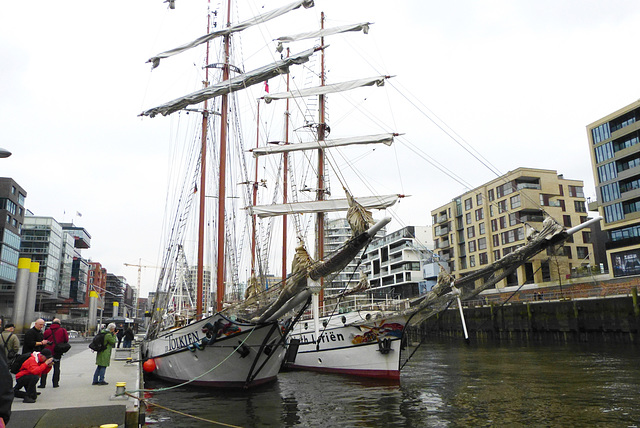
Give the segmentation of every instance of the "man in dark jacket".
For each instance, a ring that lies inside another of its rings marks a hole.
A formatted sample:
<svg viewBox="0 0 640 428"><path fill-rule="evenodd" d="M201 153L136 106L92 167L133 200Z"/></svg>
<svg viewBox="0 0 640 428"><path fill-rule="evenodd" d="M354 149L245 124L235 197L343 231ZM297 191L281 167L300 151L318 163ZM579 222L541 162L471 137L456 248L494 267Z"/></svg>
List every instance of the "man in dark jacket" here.
<svg viewBox="0 0 640 428"><path fill-rule="evenodd" d="M34 351L30 357L23 363L19 371L16 375L16 384L14 388L14 393L15 397L24 398L24 403L35 403L37 398L36 385L41 375L50 371L53 364L53 358L51 353L47 348L40 352ZM24 386L26 393L20 390Z"/></svg>
<svg viewBox="0 0 640 428"><path fill-rule="evenodd" d="M25 333L23 345L22 354L28 353L32 353L34 351L41 351L48 342L44 338L42 330L46 322L42 319L38 319L35 323L34 326Z"/></svg>
<svg viewBox="0 0 640 428"><path fill-rule="evenodd" d="M60 371L60 360L63 355L55 353L55 345L63 343L68 343L69 339L67 330L60 325L60 320L56 318L52 322L51 326L44 332L44 339L49 343L44 347L50 350L54 358L53 369L53 387L55 388L59 387ZM46 388L47 373L45 373L41 376L39 388Z"/></svg>
<svg viewBox="0 0 640 428"><path fill-rule="evenodd" d="M4 353L0 353L0 417L6 426L9 421L11 413L11 408L14 397L13 387L13 381Z"/></svg>

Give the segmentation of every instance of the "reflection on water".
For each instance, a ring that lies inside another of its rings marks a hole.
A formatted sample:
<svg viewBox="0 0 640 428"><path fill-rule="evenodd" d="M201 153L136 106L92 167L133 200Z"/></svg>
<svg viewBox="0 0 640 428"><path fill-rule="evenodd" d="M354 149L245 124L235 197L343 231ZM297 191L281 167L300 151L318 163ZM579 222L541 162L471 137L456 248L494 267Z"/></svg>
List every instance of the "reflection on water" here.
<svg viewBox="0 0 640 428"><path fill-rule="evenodd" d="M467 345L460 341L433 339L418 351L403 371L400 382L385 383L348 377L307 372L282 372L277 382L249 391L213 391L197 388L187 388L155 394L151 400L164 406L207 419L244 427L333 427L366 427L389 426L421 427L470 426L607 426L640 427L640 349L631 345L594 344L528 345L509 343L475 343ZM192 427L211 425L155 408L147 416L148 421L159 427ZM159 382L148 382L148 387L166 386Z"/></svg>

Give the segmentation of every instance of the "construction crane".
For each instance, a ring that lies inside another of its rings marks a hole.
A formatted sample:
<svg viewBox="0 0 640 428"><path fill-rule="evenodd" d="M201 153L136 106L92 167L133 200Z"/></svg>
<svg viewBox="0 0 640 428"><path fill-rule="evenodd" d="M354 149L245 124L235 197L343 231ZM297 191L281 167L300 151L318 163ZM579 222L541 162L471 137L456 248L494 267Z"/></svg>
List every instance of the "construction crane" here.
<svg viewBox="0 0 640 428"><path fill-rule="evenodd" d="M136 318L138 314L138 301L141 288L141 268L147 268L162 269L158 266L142 265L141 263L141 259L139 259L139 264L134 264L124 263L125 266L132 267L138 267L137 286L137 290L135 300L135 311L134 318Z"/></svg>

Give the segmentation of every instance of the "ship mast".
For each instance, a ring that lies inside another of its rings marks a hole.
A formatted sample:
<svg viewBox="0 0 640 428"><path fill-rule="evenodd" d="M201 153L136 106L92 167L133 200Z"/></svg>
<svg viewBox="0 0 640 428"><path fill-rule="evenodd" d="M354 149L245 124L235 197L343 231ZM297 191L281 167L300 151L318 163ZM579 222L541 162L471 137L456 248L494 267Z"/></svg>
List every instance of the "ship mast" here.
<svg viewBox="0 0 640 428"><path fill-rule="evenodd" d="M287 269L287 216L286 213L283 217L283 231L282 254L282 281L284 286L286 281ZM283 204L288 203L288 153L284 152L283 155ZM289 111L290 105L290 101L288 97L286 101L285 124L285 136L284 143L289 145L289 121L290 115ZM290 73L287 73L286 87L286 91L290 92ZM287 47L287 58L290 54L290 50Z"/></svg>
<svg viewBox="0 0 640 428"><path fill-rule="evenodd" d="M206 172L207 129L208 127L208 100L205 99L202 114L201 151L199 209L198 236L197 259L197 270L196 309L196 318L200 317L204 312L203 307L204 249L205 221ZM209 82L209 68L205 66L205 76L204 87L207 87ZM207 35L210 30L211 16L208 4L207 23ZM205 65L209 64L209 42L206 42L206 48Z"/></svg>
<svg viewBox="0 0 640 428"><path fill-rule="evenodd" d="M324 256L324 229L325 215L321 212L317 214L316 225L316 260L322 260ZM318 151L318 173L317 200L321 201L325 199L324 167L325 162L324 155L324 151L321 147ZM317 131L318 141L323 142L326 136L325 109L325 98L324 94L319 94L319 122ZM324 37L320 37L321 55L320 86L325 86L325 60ZM323 293L324 277L320 281L321 286L319 296L319 303L321 312L324 305L323 303L324 291ZM324 21L325 19L324 12L321 12L321 30L324 29Z"/></svg>
<svg viewBox="0 0 640 428"><path fill-rule="evenodd" d="M227 129L228 113L228 94L222 95L221 109L220 154L219 187L218 191L217 254L217 288L216 299L217 311L221 311L224 298L225 288L224 280L225 276L225 214L226 186L225 178L226 174ZM223 75L222 80L226 82L229 78L230 44L230 34L224 35L224 52ZM231 0L227 0L227 27L231 26L230 21Z"/></svg>

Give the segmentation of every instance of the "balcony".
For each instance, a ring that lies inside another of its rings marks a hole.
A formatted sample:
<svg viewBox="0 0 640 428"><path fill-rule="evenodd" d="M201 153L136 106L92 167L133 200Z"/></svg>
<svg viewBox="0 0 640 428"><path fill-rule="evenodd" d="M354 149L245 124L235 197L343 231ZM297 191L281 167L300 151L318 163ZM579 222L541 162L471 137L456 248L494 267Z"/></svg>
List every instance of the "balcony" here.
<svg viewBox="0 0 640 428"><path fill-rule="evenodd" d="M448 218L446 214L444 215L439 215L437 218L437 223L447 222Z"/></svg>

